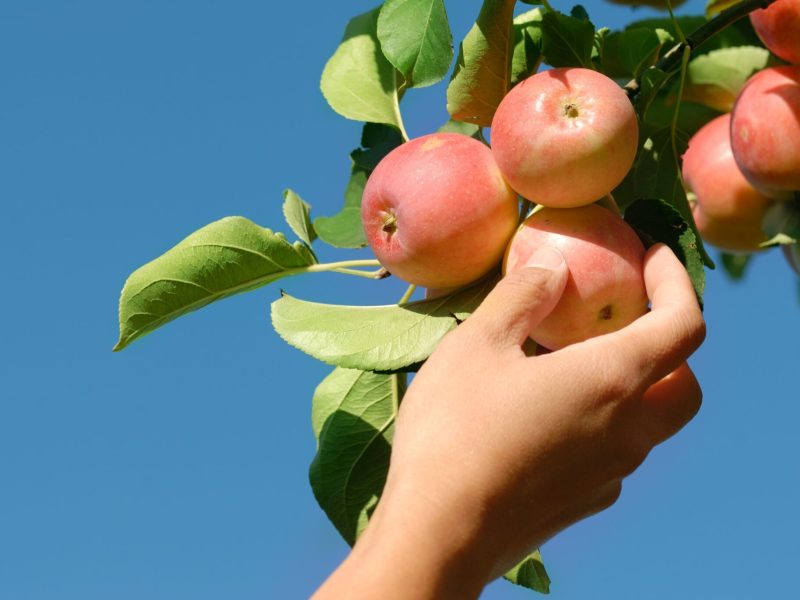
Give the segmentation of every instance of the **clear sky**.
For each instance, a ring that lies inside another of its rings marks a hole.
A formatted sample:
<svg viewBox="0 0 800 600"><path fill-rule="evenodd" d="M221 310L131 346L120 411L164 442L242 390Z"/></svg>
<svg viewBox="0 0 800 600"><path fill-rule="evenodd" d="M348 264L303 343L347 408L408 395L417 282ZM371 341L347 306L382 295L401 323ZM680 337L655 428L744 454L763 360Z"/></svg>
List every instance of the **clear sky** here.
<svg viewBox="0 0 800 600"><path fill-rule="evenodd" d="M329 368L283 344L269 325L268 306L279 294L274 285L188 315L115 355L117 298L126 276L195 229L225 215L245 215L262 225L286 230L281 213L282 189L292 186L321 216L338 211L349 168L347 153L358 144L359 126L332 113L318 91L319 74L351 15L372 8L374 0L298 3L243 1L2 0L0 11L0 171L3 327L0 336L0 600L296 598L308 596L348 551L311 496L306 470L315 450L309 419L311 394ZM719 272L710 274L707 295L708 340L692 362L706 393L703 411L680 435L654 451L642 469L626 481L622 498L612 509L565 532L543 548L556 599L785 599L795 594L800 532L800 437L798 281L775 251L755 260L745 282L733 285ZM351 303L387 303L400 296L401 284L320 274L279 284L302 298ZM411 136L430 132L445 120L443 86L409 94L403 110ZM456 36L464 35L480 3L447 2ZM595 1L588 7L596 24L614 26L634 13ZM501 581L487 588L484 598L526 598L534 595ZM704 2L691 0L684 8L699 14Z"/></svg>

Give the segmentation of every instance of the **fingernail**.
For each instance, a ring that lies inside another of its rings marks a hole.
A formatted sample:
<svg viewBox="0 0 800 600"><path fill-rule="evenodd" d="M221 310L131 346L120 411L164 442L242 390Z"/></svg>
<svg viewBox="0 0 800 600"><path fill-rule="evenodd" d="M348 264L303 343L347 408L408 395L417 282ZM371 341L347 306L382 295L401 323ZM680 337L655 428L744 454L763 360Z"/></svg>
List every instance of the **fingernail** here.
<svg viewBox="0 0 800 600"><path fill-rule="evenodd" d="M535 252L528 261L525 266L528 267L537 267L551 270L555 270L564 263L564 258L562 253L555 247L548 246L540 249Z"/></svg>

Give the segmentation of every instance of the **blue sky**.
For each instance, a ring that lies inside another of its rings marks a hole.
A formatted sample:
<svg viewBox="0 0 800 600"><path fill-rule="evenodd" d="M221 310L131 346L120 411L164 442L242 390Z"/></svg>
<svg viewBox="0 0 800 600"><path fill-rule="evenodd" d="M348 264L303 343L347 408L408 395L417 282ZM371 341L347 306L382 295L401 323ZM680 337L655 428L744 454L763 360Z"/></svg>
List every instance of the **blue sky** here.
<svg viewBox="0 0 800 600"><path fill-rule="evenodd" d="M75 0L71 2L4 0L0 6L0 195L3 207L3 332L0 338L0 596L3 600L289 598L308 596L348 551L313 499L306 473L315 448L309 420L312 389L330 369L283 344L269 326L268 307L279 291L272 286L192 313L115 355L117 297L127 274L201 226L225 215L244 215L265 226L282 229L281 192L291 186L322 215L338 210L360 126L332 113L318 91L319 74L350 16L373 7L365 1L298 3ZM556 599L715 599L786 598L794 591L800 527L795 511L800 502L797 372L800 313L797 280L775 251L756 259L744 283L733 284L718 272L710 274L706 297L709 338L692 362L706 394L702 412L679 436L654 451L642 469L627 480L621 500L610 510L563 533L543 548ZM401 295L398 282L367 282L332 274L282 281L282 287L303 298L350 303L385 303ZM430 132L445 119L442 85L409 94L403 111L411 136ZM614 26L634 14L627 9L594 2L589 10L597 24ZM465 33L480 3L447 3L456 36ZM501 581L487 588L484 598L524 598L532 595ZM703 2L691 0L683 11L702 12Z"/></svg>

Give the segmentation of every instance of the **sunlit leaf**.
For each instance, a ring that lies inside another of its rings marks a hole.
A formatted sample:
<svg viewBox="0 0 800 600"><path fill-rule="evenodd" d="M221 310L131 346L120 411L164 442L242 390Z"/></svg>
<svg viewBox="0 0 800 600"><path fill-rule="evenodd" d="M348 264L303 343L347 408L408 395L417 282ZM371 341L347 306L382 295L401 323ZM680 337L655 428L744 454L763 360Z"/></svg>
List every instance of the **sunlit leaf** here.
<svg viewBox="0 0 800 600"><path fill-rule="evenodd" d="M541 27L544 58L545 62L554 67L576 67L593 68L592 55L595 39L595 26L588 20L554 11L548 11L543 14Z"/></svg>
<svg viewBox="0 0 800 600"><path fill-rule="evenodd" d="M549 594L551 581L545 569L540 552L541 551L537 550L524 559L512 569L504 575L505 579L513 583L543 594Z"/></svg>
<svg viewBox="0 0 800 600"><path fill-rule="evenodd" d="M428 357L445 334L456 327L459 321L466 319L494 285L494 279L488 279L472 287L435 299L415 302L404 305L368 306L346 306L308 302L286 295L272 304L272 322L275 329L286 342L321 361L343 367L374 371L393 371L417 365Z"/></svg>
<svg viewBox="0 0 800 600"><path fill-rule="evenodd" d="M290 244L283 235L261 227L242 217L227 217L199 229L163 255L133 272L124 284L119 303L120 336L114 350L120 350L136 339L178 317L220 299L265 285L285 276L303 272L316 261L309 248L300 242Z"/></svg>
<svg viewBox="0 0 800 600"><path fill-rule="evenodd" d="M453 119L489 127L496 108L510 87L510 66L513 47L513 18L514 0L484 0L482 7L476 22L464 39L461 45L454 73L447 90L447 109Z"/></svg>
<svg viewBox="0 0 800 600"><path fill-rule="evenodd" d="M514 42L512 57L510 84L511 88L524 79L536 73L542 60L542 33L541 26L542 14L541 9L535 8L518 16L513 20Z"/></svg>
<svg viewBox="0 0 800 600"><path fill-rule="evenodd" d="M699 56L689 62L684 99L709 106L721 112L730 112L737 97L746 82L753 74L769 65L770 61L770 52L764 48L752 46L743 46L739 47L719 49Z"/></svg>
<svg viewBox="0 0 800 600"><path fill-rule="evenodd" d="M315 389L312 410L312 423L319 447L309 470L309 479L317 501L345 540L352 545L365 527L383 489L388 469L396 410L405 389L404 377L337 368Z"/></svg>
<svg viewBox="0 0 800 600"><path fill-rule="evenodd" d="M283 213L287 223L299 239L310 245L316 237L316 233L310 220L310 206L296 193L290 189L286 189L284 193Z"/></svg>
<svg viewBox="0 0 800 600"><path fill-rule="evenodd" d="M396 70L382 54L377 36L378 8L351 19L346 28L343 40L324 68L320 84L323 95L334 110L346 118L368 122L389 124L401 128L397 91Z"/></svg>
<svg viewBox="0 0 800 600"><path fill-rule="evenodd" d="M447 74L453 57L452 36L443 0L386 0L381 8L377 26L377 33L383 53L389 61L403 76L408 87L422 87L431 85L439 81Z"/></svg>

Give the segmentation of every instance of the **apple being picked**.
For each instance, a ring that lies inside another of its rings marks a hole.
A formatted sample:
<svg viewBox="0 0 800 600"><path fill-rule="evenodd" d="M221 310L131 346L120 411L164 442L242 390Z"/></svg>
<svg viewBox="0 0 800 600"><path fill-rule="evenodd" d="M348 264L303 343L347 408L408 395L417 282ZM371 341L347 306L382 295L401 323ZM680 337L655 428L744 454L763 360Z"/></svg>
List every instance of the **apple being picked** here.
<svg viewBox="0 0 800 600"><path fill-rule="evenodd" d="M750 20L755 30L767 48L777 56L790 63L800 64L800 0L777 0L765 9L759 9L750 13Z"/></svg>
<svg viewBox="0 0 800 600"><path fill-rule="evenodd" d="M694 198L692 210L698 230L704 240L720 249L737 252L750 252L759 250L759 244L767 240L761 226L767 209L773 201L758 191L745 179L734 160L730 140L730 114L725 114L715 118L696 132L689 141L688 148L683 157L682 173L687 190Z"/></svg>
<svg viewBox="0 0 800 600"><path fill-rule="evenodd" d="M431 288L453 288L462 286L478 279L498 264L518 222L519 205L516 193L505 182L488 147L471 137L453 133L438 133L417 138L396 148L381 161L369 178L362 197L362 220L368 242L380 263L391 273L410 283Z"/></svg>
<svg viewBox="0 0 800 600"><path fill-rule="evenodd" d="M604 75L586 68L558 68L538 73L526 79L511 90L500 103L493 118L491 130L492 150L502 173L511 186L524 197L541 205L561 208L581 206L594 202L612 191L624 178L630 169L636 156L638 143L638 121L630 100L619 85Z"/></svg>
<svg viewBox="0 0 800 600"><path fill-rule="evenodd" d="M800 66L784 66L764 69L752 76L741 92L734 106L731 119L731 143L734 156L739 168L752 185L768 196L783 199L791 197L794 191L800 190Z"/></svg>
<svg viewBox="0 0 800 600"><path fill-rule="evenodd" d="M648 303L643 276L644 247L636 233L622 218L605 208L593 204L569 209L544 208L531 215L518 230L507 249L504 261L504 273L512 272L522 268L537 250L546 246L556 247L563 254L570 273L565 290L555 309L530 333L530 337L540 345L553 350L622 328L646 312Z"/></svg>

